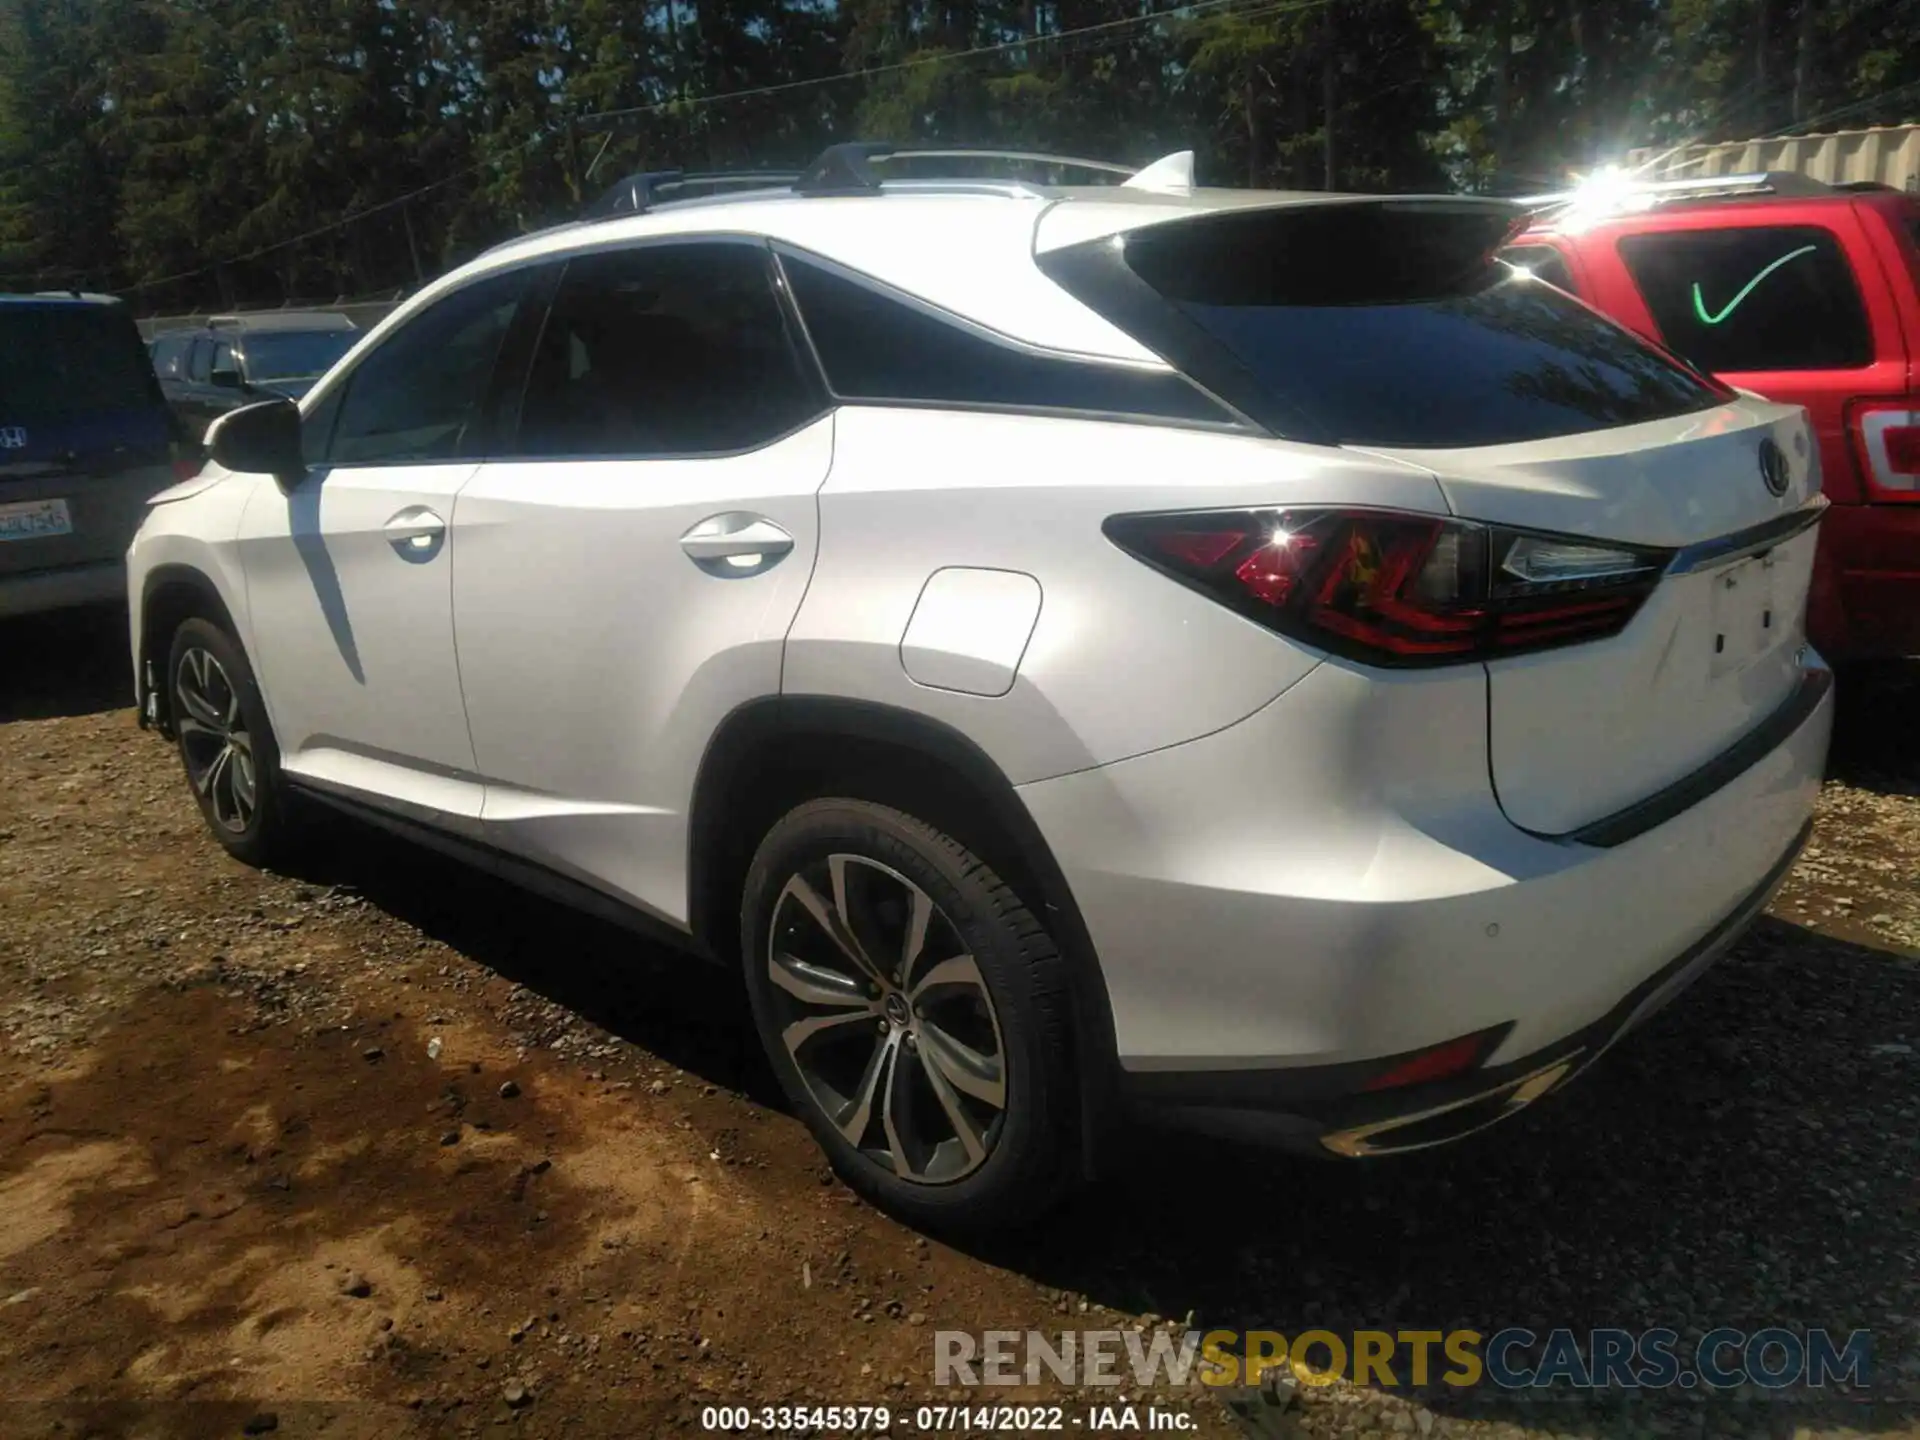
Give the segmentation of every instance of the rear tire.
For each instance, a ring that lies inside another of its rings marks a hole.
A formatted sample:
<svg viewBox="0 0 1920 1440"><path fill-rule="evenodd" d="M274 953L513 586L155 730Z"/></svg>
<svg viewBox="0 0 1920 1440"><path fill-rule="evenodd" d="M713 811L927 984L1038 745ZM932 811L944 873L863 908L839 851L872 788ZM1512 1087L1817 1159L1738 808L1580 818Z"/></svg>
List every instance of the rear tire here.
<svg viewBox="0 0 1920 1440"><path fill-rule="evenodd" d="M801 805L772 826L751 863L742 899L742 951L755 1024L784 1091L845 1182L883 1209L928 1229L987 1231L1030 1221L1061 1196L1074 1174L1078 1106L1065 962L1032 911L986 863L953 838L902 812L855 799L820 799Z"/></svg>
<svg viewBox="0 0 1920 1440"><path fill-rule="evenodd" d="M188 782L211 833L228 852L249 865L262 866L286 857L293 849L289 807L276 744L251 667L237 641L212 621L196 617L183 622L174 634L168 654L166 679L169 713Z"/></svg>

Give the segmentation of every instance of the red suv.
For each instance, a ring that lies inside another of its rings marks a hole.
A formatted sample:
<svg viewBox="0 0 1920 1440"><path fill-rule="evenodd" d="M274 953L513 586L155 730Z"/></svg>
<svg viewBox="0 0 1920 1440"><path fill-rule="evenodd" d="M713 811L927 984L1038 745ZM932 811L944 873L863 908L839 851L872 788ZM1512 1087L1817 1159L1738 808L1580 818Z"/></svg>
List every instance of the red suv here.
<svg viewBox="0 0 1920 1440"><path fill-rule="evenodd" d="M1755 178L1750 192L1687 198L1685 192L1649 186L1641 209L1601 214L1567 209L1538 222L1503 255L1732 385L1807 408L1820 441L1825 489L1833 504L1825 519L1808 615L1809 634L1825 657L1845 661L1920 654L1920 198L1892 190L1827 187L1797 177Z"/></svg>

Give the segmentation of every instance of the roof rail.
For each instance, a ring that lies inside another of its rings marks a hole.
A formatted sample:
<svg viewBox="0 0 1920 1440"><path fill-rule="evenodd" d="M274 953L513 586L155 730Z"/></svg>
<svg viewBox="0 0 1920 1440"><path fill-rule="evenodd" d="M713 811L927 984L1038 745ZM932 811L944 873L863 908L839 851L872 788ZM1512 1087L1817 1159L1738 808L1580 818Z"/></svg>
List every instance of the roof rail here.
<svg viewBox="0 0 1920 1440"><path fill-rule="evenodd" d="M1795 172L1771 171L1673 180L1641 181L1626 177L1602 177L1597 183L1560 192L1518 198L1515 203L1534 212L1574 208L1621 210L1650 207L1662 202L1726 197L1777 196L1811 197L1834 193L1835 187Z"/></svg>
<svg viewBox="0 0 1920 1440"><path fill-rule="evenodd" d="M619 215L644 213L656 204L676 199L695 198L693 194L675 195L675 191L691 191L707 195L733 188L785 188L801 178L800 172L766 170L694 172L666 170L630 174L605 191L587 210L583 218L594 220L610 218Z"/></svg>
<svg viewBox="0 0 1920 1440"><path fill-rule="evenodd" d="M993 160L1068 168L1128 178L1137 173L1137 167L1041 152L982 147L940 146L897 146L884 142L846 142L829 146L792 185L796 193L812 195L875 194L881 191L881 181L872 166L898 160Z"/></svg>

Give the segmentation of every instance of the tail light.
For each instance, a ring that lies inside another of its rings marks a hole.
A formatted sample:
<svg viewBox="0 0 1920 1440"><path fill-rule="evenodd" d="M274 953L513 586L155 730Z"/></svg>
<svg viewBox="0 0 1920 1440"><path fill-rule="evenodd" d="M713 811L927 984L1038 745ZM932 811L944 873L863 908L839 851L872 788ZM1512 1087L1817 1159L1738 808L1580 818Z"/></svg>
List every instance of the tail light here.
<svg viewBox="0 0 1920 1440"><path fill-rule="evenodd" d="M1672 553L1392 511L1313 509L1119 516L1104 526L1109 538L1140 560L1263 625L1312 645L1382 666L1423 666L1508 655L1611 636L1623 629L1655 586Z"/></svg>
<svg viewBox="0 0 1920 1440"><path fill-rule="evenodd" d="M1889 402L1871 402L1857 407L1852 414L1853 431L1870 500L1884 502L1920 502L1920 405L1909 399Z"/></svg>
<svg viewBox="0 0 1920 1440"><path fill-rule="evenodd" d="M183 482L194 478L198 473L201 467L197 462L183 457L176 457L171 464L172 473L176 482Z"/></svg>

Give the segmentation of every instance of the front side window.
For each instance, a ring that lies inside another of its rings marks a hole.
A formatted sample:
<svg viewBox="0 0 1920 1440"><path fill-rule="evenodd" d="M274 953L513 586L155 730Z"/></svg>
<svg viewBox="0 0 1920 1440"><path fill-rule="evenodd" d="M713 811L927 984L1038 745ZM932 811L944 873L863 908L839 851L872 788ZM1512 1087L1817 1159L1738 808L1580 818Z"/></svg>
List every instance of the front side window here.
<svg viewBox="0 0 1920 1440"><path fill-rule="evenodd" d="M209 375L224 371L237 371L230 342L218 341L213 344L209 368Z"/></svg>
<svg viewBox="0 0 1920 1440"><path fill-rule="evenodd" d="M875 283L859 281L801 257L783 254L782 265L834 394L853 401L1051 410L1228 424L1233 417L1182 376L1085 361L1028 350L972 330L885 292Z"/></svg>
<svg viewBox="0 0 1920 1440"><path fill-rule="evenodd" d="M528 271L517 270L474 281L437 301L404 323L348 374L326 454L331 465L427 463L477 454L482 445L481 422L496 361L527 284Z"/></svg>
<svg viewBox="0 0 1920 1440"><path fill-rule="evenodd" d="M1619 241L1621 254L1668 348L1710 373L1851 369L1871 364L1875 354L1868 322L1846 253L1833 232L1817 226L1757 226L1735 228L1660 232L1628 236Z"/></svg>
<svg viewBox="0 0 1920 1440"><path fill-rule="evenodd" d="M196 338L193 342L188 361L189 378L197 382L205 382L208 377L212 352L212 342L205 338Z"/></svg>
<svg viewBox="0 0 1920 1440"><path fill-rule="evenodd" d="M509 452L523 457L712 455L755 449L795 429L822 408L800 362L772 281L768 251L748 243L693 242L630 248L578 256L569 261L537 342L521 404L518 435Z"/></svg>

